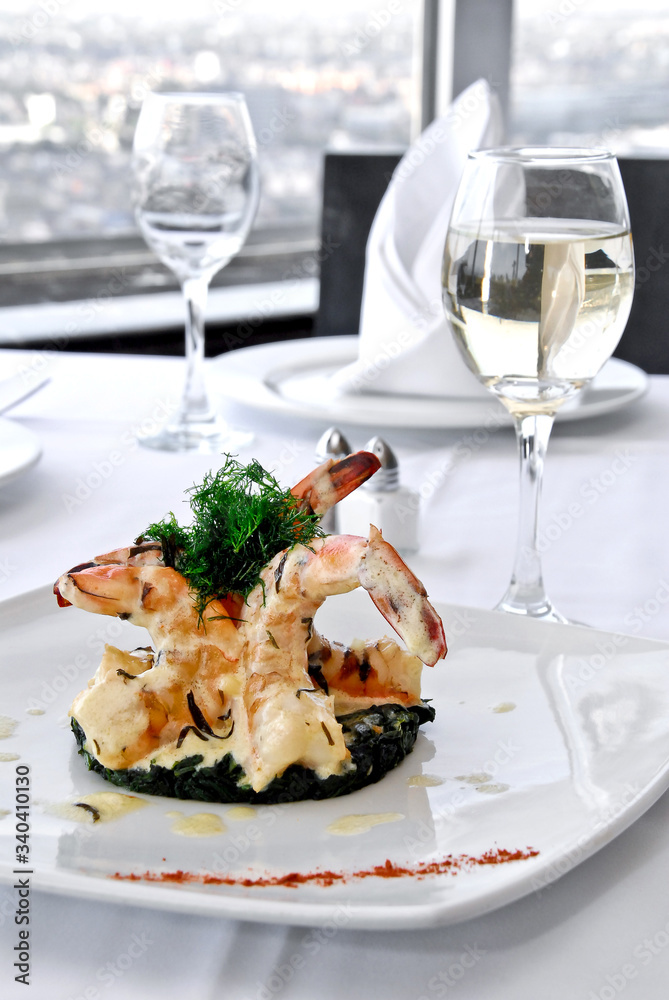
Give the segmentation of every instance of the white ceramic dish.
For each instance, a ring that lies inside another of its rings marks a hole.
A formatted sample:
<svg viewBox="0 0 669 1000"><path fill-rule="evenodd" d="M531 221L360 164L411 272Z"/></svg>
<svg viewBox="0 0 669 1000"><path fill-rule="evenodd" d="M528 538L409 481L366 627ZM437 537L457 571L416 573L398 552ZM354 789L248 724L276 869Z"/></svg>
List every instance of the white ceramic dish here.
<svg viewBox="0 0 669 1000"><path fill-rule="evenodd" d="M33 432L17 423L0 417L0 486L27 471L39 460L42 452L41 444Z"/></svg>
<svg viewBox="0 0 669 1000"><path fill-rule="evenodd" d="M252 820L231 821L230 807L145 796L146 807L111 822L85 825L48 813L49 806L113 787L85 769L66 723L70 700L94 672L104 641L134 648L146 635L127 623L58 607L48 588L0 604L3 653L0 694L3 713L19 722L13 734L1 742L0 809L10 810L0 821L0 877L13 881L15 846L14 794L16 765L31 767L31 863L34 887L66 894L247 920L318 925L340 914L348 927L404 929L456 922L487 912L549 884L597 851L649 808L669 783L669 644L632 637L618 637L585 628L536 623L493 612L441 606L452 651L444 662L424 674L424 696L434 698L438 720L424 728L413 753L380 783L336 800L258 807ZM422 877L348 879L334 885L264 886L187 885L115 880L114 873L216 872L246 878L326 869L347 874L391 862L409 867L455 855L477 857L500 848L514 851L532 848L540 853L527 859ZM383 634L385 624L365 594L360 592L330 599L320 612L319 627L328 636L342 639ZM224 820L228 832L193 840L173 833L169 811L214 813ZM329 835L327 826L342 815L399 812L405 818L352 837ZM429 788L412 785L407 780L421 774L434 775L444 782ZM44 715L28 714L27 709L41 707Z"/></svg>
<svg viewBox="0 0 669 1000"><path fill-rule="evenodd" d="M212 384L222 396L266 411L329 422L344 422L376 427L461 428L483 425L492 418L511 425L511 417L498 400L491 396L455 399L377 394L338 396L333 393L329 380L332 374L356 358L357 336L343 336L297 340L246 348L225 354L211 363ZM637 367L617 359L611 359L580 398L562 408L557 415L557 420L574 420L606 414L627 405L644 394L648 386L648 375Z"/></svg>

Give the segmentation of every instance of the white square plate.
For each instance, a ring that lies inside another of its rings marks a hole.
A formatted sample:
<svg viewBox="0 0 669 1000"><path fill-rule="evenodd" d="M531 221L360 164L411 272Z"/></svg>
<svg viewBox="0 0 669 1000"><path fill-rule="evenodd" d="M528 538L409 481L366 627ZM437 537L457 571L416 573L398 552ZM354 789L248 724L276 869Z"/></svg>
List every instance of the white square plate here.
<svg viewBox="0 0 669 1000"><path fill-rule="evenodd" d="M96 669L104 641L130 648L145 644L145 634L125 622L58 607L47 587L0 604L2 645L1 712L19 723L0 746L0 809L9 811L0 821L0 878L15 880L15 778L17 765L30 765L32 791L30 845L33 888L86 897L249 920L318 925L344 906L349 927L396 929L452 923L487 912L548 884L603 846L646 811L669 785L669 644L583 628L534 622L487 611L439 605L451 647L447 660L424 672L424 696L433 699L437 721L424 727L412 755L379 783L339 799L256 807L252 818L234 820L229 806L144 796L147 806L110 822L81 824L48 811L54 806L96 791L119 791L85 768L68 727L68 706ZM344 640L383 634L385 624L364 592L329 599L319 614L318 627L328 637ZM192 838L176 835L171 810L188 815L205 811L220 816L228 830L215 836ZM326 827L347 814L397 813L404 817L353 836L334 836ZM295 885L239 885L240 880L327 871L343 876L329 885L316 881ZM538 853L503 864L480 864L487 853L529 851ZM402 877L359 876L388 861L409 871ZM423 866L455 859L453 866L437 874L425 874ZM159 880L179 870L195 879L182 885ZM206 884L206 873L237 879L237 884ZM442 781L429 787L409 782L425 774ZM115 873L159 879L118 880Z"/></svg>

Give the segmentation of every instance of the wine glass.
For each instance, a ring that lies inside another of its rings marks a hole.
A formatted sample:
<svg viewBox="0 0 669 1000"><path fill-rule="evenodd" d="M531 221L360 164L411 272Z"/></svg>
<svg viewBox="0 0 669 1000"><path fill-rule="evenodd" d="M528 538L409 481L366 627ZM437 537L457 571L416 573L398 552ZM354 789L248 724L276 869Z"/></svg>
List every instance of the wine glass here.
<svg viewBox="0 0 669 1000"><path fill-rule="evenodd" d="M238 93L149 93L143 102L134 136L133 161L135 215L145 241L178 278L186 301L186 377L181 403L176 415L157 434L140 438L144 446L171 451L196 450L206 452L231 451L250 442L252 434L230 428L212 406L206 390L204 371L204 315L210 279L240 251L254 218L259 194L256 144L244 97Z"/></svg>
<svg viewBox="0 0 669 1000"><path fill-rule="evenodd" d="M520 508L517 546L511 584L496 609L556 622L567 622L546 596L537 541L538 511L546 447L556 411L590 382L615 349L626 323L633 298L634 264L627 203L617 161L609 151L593 149L537 147L491 149L470 153L455 200L446 240L442 277L444 308L466 363L483 385L498 397L513 417L520 451Z"/></svg>

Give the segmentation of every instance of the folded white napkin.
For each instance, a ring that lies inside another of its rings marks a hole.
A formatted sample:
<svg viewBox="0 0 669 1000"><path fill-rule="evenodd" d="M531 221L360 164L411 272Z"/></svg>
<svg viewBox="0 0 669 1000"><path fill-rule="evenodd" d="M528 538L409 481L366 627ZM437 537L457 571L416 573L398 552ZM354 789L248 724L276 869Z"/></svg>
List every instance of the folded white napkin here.
<svg viewBox="0 0 669 1000"><path fill-rule="evenodd" d="M446 232L456 190L470 150L497 145L502 141L502 119L499 103L485 80L478 81L465 90L453 103L446 115L434 121L408 149L395 171L375 217L367 243L358 360L332 376L332 389L339 394L378 392L453 397L469 397L487 393L460 357L442 308L441 267Z"/></svg>

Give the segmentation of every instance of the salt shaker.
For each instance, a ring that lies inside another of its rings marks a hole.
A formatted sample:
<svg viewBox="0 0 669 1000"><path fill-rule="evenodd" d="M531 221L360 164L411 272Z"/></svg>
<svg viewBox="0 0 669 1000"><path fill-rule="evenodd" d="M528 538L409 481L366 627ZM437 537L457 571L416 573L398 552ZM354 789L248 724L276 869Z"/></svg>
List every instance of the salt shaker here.
<svg viewBox="0 0 669 1000"><path fill-rule="evenodd" d="M374 524L382 533L383 537L401 553L409 553L418 550L419 494L400 484L399 466L395 453L385 440L377 435L366 444L365 450L376 454L382 465L369 480L337 505L338 526L340 532L367 536L370 525Z"/></svg>
<svg viewBox="0 0 669 1000"><path fill-rule="evenodd" d="M341 458L351 454L351 445L337 427L330 427L320 438L316 447L315 459L317 464L322 464L327 458ZM331 534L339 531L337 507L331 507L323 516L320 521L320 526L326 533Z"/></svg>

